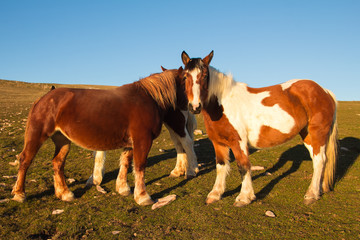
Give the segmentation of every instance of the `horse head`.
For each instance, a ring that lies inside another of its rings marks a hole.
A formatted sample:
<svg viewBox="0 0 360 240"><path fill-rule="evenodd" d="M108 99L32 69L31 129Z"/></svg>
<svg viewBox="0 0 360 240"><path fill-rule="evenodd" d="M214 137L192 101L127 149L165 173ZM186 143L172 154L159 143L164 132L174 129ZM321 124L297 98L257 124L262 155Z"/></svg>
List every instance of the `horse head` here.
<svg viewBox="0 0 360 240"><path fill-rule="evenodd" d="M188 54L183 50L181 57L183 62L185 66L183 74L184 76L183 80L185 83L185 92L189 102L189 110L194 113L197 114L201 112L202 107L208 96L209 76L209 66L213 56L213 51L208 55L202 59L200 58L190 58Z"/></svg>

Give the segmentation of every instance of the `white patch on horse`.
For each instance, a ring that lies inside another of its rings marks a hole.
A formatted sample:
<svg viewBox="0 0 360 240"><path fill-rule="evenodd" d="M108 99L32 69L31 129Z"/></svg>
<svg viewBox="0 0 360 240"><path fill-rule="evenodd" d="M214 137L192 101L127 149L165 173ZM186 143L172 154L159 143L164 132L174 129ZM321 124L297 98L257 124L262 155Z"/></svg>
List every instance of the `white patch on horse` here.
<svg viewBox="0 0 360 240"><path fill-rule="evenodd" d="M200 70L197 68L188 73L192 76L193 84L192 89L193 95L193 99L191 103L193 107L194 110L199 107L200 99L200 84L196 83L198 74L200 73Z"/></svg>
<svg viewBox="0 0 360 240"><path fill-rule="evenodd" d="M295 122L292 116L285 111L277 104L270 106L265 106L262 104L262 100L270 96L270 92L266 91L258 93L250 93L247 89L247 85L239 82L235 82L231 77L220 74L216 74L216 70L212 69L211 74L210 87L209 92L217 96L219 104L223 105L224 109L224 113L232 125L237 131L243 140L248 139L248 141L252 146L256 147L262 126L268 126L285 134L289 134L295 125Z"/></svg>
<svg viewBox="0 0 360 240"><path fill-rule="evenodd" d="M293 79L291 80L290 80L284 83L283 83L279 85L281 86L283 91L291 87L294 83L299 81L303 79Z"/></svg>

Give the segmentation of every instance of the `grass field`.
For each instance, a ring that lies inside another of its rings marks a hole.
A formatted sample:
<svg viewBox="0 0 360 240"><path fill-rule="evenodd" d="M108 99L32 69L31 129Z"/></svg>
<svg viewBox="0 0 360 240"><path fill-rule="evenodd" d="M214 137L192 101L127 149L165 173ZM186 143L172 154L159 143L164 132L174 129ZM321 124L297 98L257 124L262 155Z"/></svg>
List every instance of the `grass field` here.
<svg viewBox="0 0 360 240"><path fill-rule="evenodd" d="M115 192L115 182L118 170L118 159L122 150L109 151L107 155L106 172L102 186L108 193L100 193L94 188L86 189L85 184L93 169L93 153L73 145L66 162L65 176L76 180L68 186L75 193L76 199L70 203L60 201L54 194L52 165L51 161L54 151L54 144L49 140L43 145L28 172L26 182L27 201L23 203L5 200L11 198L11 191L17 172L17 167L8 164L15 161L23 146L24 127L29 109L34 101L48 91L52 85L46 84L34 84L0 80L0 201L0 239L243 239L360 239L360 233L360 102L339 102L338 114L340 152L336 176L337 180L334 191L324 195L321 200L310 206L303 205L303 196L310 183L312 172L312 162L299 137L281 146L252 153L250 157L252 164L265 167L265 171L253 171L253 182L257 201L243 208L233 207L233 203L240 190L241 179L235 161L231 163L231 172L227 179L227 188L222 200L211 205L205 205L205 199L214 184L216 174L213 148L207 137L201 116L197 116L198 128L203 130L204 134L196 137L195 148L201 168L197 177L189 180L182 178L169 178L168 175L175 165L176 153L167 131L164 127L160 136L154 142L148 160L148 166L146 170L146 185L148 193L155 199L176 193L177 200L162 208L153 210L149 207L141 207L136 204L132 196L123 197ZM266 210L274 212L276 217L272 218L265 215ZM133 174L128 174L129 184L133 187ZM51 214L56 209L65 210L60 214Z"/></svg>

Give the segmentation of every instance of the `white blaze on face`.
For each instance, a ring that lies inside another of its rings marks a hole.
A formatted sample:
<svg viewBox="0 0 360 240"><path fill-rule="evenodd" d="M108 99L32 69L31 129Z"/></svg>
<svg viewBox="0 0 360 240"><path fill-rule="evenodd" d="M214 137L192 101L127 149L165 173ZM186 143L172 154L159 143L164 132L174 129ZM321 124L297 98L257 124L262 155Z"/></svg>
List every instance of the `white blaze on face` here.
<svg viewBox="0 0 360 240"><path fill-rule="evenodd" d="M198 108L201 100L200 99L200 85L201 84L197 83L197 79L198 81L197 76L199 75L200 71L198 68L196 68L190 72L188 73L192 76L193 84L192 88L193 98L191 102L192 106L193 106L193 110L197 110L195 109Z"/></svg>

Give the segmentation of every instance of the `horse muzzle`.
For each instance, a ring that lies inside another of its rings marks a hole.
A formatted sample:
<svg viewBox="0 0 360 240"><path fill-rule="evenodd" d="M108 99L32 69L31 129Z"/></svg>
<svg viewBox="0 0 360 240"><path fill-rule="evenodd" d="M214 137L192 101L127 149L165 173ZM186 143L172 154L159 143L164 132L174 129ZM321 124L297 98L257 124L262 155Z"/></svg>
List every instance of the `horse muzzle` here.
<svg viewBox="0 0 360 240"><path fill-rule="evenodd" d="M198 114L201 112L202 106L200 102L198 106L194 108L192 104L190 102L189 104L189 111L194 114Z"/></svg>

